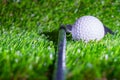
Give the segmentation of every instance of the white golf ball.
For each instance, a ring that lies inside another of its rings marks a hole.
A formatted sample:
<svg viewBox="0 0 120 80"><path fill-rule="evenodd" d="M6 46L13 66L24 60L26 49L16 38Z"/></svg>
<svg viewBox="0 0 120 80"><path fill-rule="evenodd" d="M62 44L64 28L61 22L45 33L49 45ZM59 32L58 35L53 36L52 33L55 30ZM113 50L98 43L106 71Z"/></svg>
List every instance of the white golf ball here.
<svg viewBox="0 0 120 80"><path fill-rule="evenodd" d="M101 21L95 17L91 16L84 16L80 18L75 22L76 23L72 25L72 31L71 31L73 39L76 40L81 40L79 39L86 41L87 42L93 40L97 40L97 41L103 38L105 33L104 28L104 27Z"/></svg>

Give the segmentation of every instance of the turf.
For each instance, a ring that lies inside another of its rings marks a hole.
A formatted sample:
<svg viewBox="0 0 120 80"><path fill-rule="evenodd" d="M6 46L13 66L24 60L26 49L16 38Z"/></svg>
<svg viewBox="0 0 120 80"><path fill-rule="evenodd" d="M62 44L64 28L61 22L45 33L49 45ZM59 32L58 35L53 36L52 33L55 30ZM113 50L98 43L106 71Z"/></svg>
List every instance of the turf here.
<svg viewBox="0 0 120 80"><path fill-rule="evenodd" d="M90 15L94 16L98 18L107 26L115 32L117 34L113 35L107 34L103 39L97 42L96 41L92 41L88 43L86 43L83 41L73 41L72 38L67 36L66 62L67 71L66 79L69 80L105 80L103 79L110 80L120 80L120 75L119 77L120 69L120 54L119 56L120 50L120 45L119 47L120 41L120 31L119 33L120 27L119 29L120 23L119 24L120 18L119 19L120 14L120 1L118 0L77 0L41 0L10 0L6 2L6 0L1 0L0 3L0 59L0 80L19 80L17 79L24 80L49 80L52 75L53 68L52 64L54 59L55 52L57 44L58 29L61 23L62 24L72 24L80 17L86 15Z"/></svg>

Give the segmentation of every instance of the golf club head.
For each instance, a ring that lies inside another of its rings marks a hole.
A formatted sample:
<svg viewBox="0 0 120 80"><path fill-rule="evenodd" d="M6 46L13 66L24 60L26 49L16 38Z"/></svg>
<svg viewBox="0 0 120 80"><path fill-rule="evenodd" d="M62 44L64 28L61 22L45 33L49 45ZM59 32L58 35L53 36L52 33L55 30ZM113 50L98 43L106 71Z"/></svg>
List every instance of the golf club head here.
<svg viewBox="0 0 120 80"><path fill-rule="evenodd" d="M105 36L108 32L109 33L113 35L114 35L114 32L110 29L104 25ZM68 24L66 26L66 31L67 33L71 33L72 29L72 25Z"/></svg>

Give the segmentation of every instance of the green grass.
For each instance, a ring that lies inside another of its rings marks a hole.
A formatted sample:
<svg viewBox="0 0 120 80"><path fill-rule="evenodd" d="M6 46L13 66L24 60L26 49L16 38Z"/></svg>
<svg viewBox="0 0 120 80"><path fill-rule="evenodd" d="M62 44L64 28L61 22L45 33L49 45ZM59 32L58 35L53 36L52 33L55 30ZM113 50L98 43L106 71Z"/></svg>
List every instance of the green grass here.
<svg viewBox="0 0 120 80"><path fill-rule="evenodd" d="M45 74L47 74L47 69L52 62L54 53L53 42L48 41L45 37L41 36L34 32L30 32L23 30L19 32L15 33L17 32L14 30L9 30L11 31L7 31L1 32L0 45L1 45L0 50L0 68L1 66L0 73L0 79L19 79L26 79L28 78L33 79L37 78L38 79L46 79Z"/></svg>
<svg viewBox="0 0 120 80"><path fill-rule="evenodd" d="M72 43L70 40L70 44L68 41L67 50L67 66L69 71L70 69L70 72L68 74L68 80L73 80L71 79L80 80L84 80L82 79L89 80L87 79L91 80L95 80L98 79L102 80L102 78L107 78L109 80L115 79L119 80L120 79L119 75L120 71L120 65L119 67L120 59L119 53L120 51L120 46L117 45L120 44L119 37L120 35L112 36L108 35L110 36L106 36L102 41L96 42L90 42L86 44L81 41L76 42L72 41Z"/></svg>
<svg viewBox="0 0 120 80"><path fill-rule="evenodd" d="M19 80L17 79L26 80L48 80L49 77L47 77L51 74L50 65L51 65L54 58L55 53L55 49L57 40L54 37L52 40L47 37L53 37L58 35L56 34L52 35L46 34L48 35L43 35L39 33L43 32L47 33L50 32L57 31L59 27L60 24L72 24L76 21L75 20L82 16L87 15L92 15L98 18L107 26L114 31L118 33L117 34L113 36L109 34L107 35L101 40L97 42L93 41L86 43L82 41L73 41L71 37L67 39L66 61L67 73L67 77L66 75L67 80L101 80L106 79L111 80L115 79L116 80L120 80L120 75L119 77L120 69L120 54L119 56L120 50L120 45L119 47L120 41L120 31L119 33L120 27L120 17L119 19L120 13L120 1L118 0L104 0L106 1L98 0L56 0L58 1L52 0L40 0L36 1L30 0L20 0L20 2L14 2L14 0L10 0L6 3L1 2L4 0L1 0L0 3L0 56L0 80Z"/></svg>

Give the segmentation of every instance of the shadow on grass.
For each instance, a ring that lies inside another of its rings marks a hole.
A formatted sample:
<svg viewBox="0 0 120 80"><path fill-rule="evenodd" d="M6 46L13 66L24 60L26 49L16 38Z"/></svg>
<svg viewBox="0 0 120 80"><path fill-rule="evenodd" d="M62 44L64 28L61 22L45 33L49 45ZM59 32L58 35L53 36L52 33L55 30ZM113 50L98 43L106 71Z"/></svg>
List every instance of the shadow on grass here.
<svg viewBox="0 0 120 80"><path fill-rule="evenodd" d="M58 32L60 31L57 30L55 30L51 32L44 32L40 33L40 35L43 34L46 36L48 40L53 42L55 50L55 54L57 50L57 48L58 36ZM53 80L54 69L55 67L56 54L53 56L54 58L52 62L53 63L49 65L48 70L46 73L47 73L46 76L47 76L49 80Z"/></svg>

